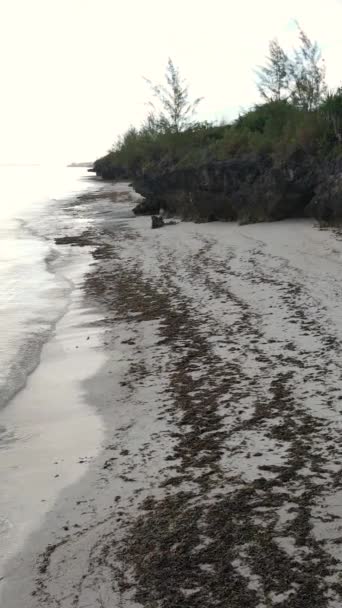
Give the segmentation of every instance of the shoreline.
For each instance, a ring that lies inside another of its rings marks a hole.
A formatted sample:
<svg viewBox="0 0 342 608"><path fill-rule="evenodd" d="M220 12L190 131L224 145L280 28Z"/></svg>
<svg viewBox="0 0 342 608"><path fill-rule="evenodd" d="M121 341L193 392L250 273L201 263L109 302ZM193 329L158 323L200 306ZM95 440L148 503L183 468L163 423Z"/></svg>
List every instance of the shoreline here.
<svg viewBox="0 0 342 608"><path fill-rule="evenodd" d="M69 294L73 287L67 276L63 276L63 268L68 266L70 255L65 259L52 240L54 226L58 228L64 208L70 206L85 187L90 191L99 184L96 179L83 178L77 170L74 180L68 181L64 192L60 185L56 185L56 175L49 176L56 189L57 198L53 199L42 195L37 185L39 179L35 177L35 195L31 191L27 201L20 204L17 209L17 217L12 217L10 212L4 212L4 222L1 243L2 247L3 297L0 303L2 314L6 320L6 306L11 312L9 330L10 334L6 335L6 328L3 328L4 334L1 352L2 370L0 374L0 413L16 395L24 389L30 376L39 365L42 347L52 338L57 323L64 315L68 307ZM33 280L38 282L34 289L28 278L33 272L38 273ZM19 261L22 269L27 265L27 273L20 275L16 266ZM44 184L44 172L39 176ZM8 271L11 265L12 278ZM12 298L6 303L6 296ZM5 253L8 245L10 253ZM17 326L17 332L12 328ZM30 259L32 268L28 263Z"/></svg>
<svg viewBox="0 0 342 608"><path fill-rule="evenodd" d="M338 542L341 512L334 498L341 490L339 458L342 454L340 364L342 329L339 323L339 304L342 291L337 278L342 261L342 244L332 235L316 229L309 220L250 226L182 223L151 232L149 218L129 218L132 200L126 185L115 185L111 203L119 203L119 217L111 207L88 236L94 247L94 261L84 284L85 304L99 308L105 363L82 384L87 403L102 416L105 435L101 449L80 481L64 490L40 530L32 534L21 556L10 565L15 577L4 595L5 608L36 608L47 605L58 608L134 608L153 605L197 607L227 605L240 607L272 606L332 608L339 605L342 595L339 579L342 563Z"/></svg>
<svg viewBox="0 0 342 608"><path fill-rule="evenodd" d="M3 493L0 502L2 522L2 542L6 543L6 552L2 551L0 567L0 598L2 585L6 579L6 564L17 553L35 528L39 528L46 513L51 509L64 487L72 485L84 472L88 460L95 456L101 444L102 433L100 419L85 402L79 388L82 379L93 373L102 362L104 356L98 349L100 343L98 330L91 327L100 318L94 311L86 309L79 301L79 282L88 266L87 255L79 254L68 269L68 274L75 284L63 315L57 322L54 332L42 348L38 365L28 377L24 388L17 392L3 411L1 420L6 430L6 437L2 445L3 452L1 477ZM89 339L85 340L82 327L87 322ZM82 420L82 435L79 434L78 424ZM83 365L79 369L79 364L83 359ZM79 445L75 446L76 437Z"/></svg>

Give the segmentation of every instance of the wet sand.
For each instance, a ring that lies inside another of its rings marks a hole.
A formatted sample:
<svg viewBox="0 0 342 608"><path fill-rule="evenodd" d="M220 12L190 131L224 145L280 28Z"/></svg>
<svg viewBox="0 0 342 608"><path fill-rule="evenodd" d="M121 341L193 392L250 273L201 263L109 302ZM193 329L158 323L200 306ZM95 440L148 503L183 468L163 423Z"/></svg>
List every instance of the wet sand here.
<svg viewBox="0 0 342 608"><path fill-rule="evenodd" d="M113 608L177 608L241 607L338 608L342 600L341 500L342 460L342 401L341 362L342 346L341 287L342 243L334 232L320 230L308 221L292 221L240 227L234 224L180 224L152 232L149 218L130 218L131 201L123 184L114 187L113 205L120 204L123 220L108 215L87 238L93 245L94 264L84 284L84 305L96 309L103 338L104 363L82 383L84 400L101 416L104 432L101 452L89 462L83 478L63 491L39 530L31 534L22 553L8 564L2 604L6 608ZM89 335L86 321L83 336Z"/></svg>
<svg viewBox="0 0 342 608"><path fill-rule="evenodd" d="M3 568L11 556L19 552L33 530L41 525L44 515L53 508L54 503L63 488L74 483L82 476L90 461L100 451L103 434L101 417L85 402L82 387L82 381L95 373L106 358L100 347L100 331L97 323L99 318L94 309L85 307L82 301L82 290L76 286L82 279L89 263L84 250L82 256L76 256L72 265L68 270L69 276L76 284L69 301L67 312L59 322L53 337L42 349L40 365L28 379L26 386L1 413L1 421L4 431L2 436L0 474L1 487L0 504L1 524L0 591L5 578Z"/></svg>

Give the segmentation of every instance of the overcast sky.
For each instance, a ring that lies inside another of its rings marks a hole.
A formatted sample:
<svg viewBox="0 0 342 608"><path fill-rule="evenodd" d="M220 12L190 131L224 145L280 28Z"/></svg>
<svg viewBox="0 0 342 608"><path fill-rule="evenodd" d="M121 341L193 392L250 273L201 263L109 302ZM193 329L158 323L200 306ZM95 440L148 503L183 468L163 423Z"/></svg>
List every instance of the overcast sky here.
<svg viewBox="0 0 342 608"><path fill-rule="evenodd" d="M342 0L58 0L0 0L0 51L1 63L0 162L80 161L93 159L107 151L117 136L131 124L139 124L147 111L148 89L142 77L146 76L158 82L162 79L168 56L172 58L188 81L193 96L204 96L199 117L205 119L232 118L258 100L253 71L256 65L263 63L269 40L276 36L287 49L293 47L295 34L294 19L298 20L310 37L319 40L326 61L328 86L337 86L342 80Z"/></svg>

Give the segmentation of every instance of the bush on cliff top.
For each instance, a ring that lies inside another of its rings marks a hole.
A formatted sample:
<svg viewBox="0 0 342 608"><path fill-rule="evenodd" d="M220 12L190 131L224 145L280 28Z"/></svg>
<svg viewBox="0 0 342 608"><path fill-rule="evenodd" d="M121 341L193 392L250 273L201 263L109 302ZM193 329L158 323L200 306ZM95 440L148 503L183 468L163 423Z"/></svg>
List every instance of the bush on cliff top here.
<svg viewBox="0 0 342 608"><path fill-rule="evenodd" d="M94 170L104 178L133 177L151 170L162 171L172 168L197 167L211 161L227 159L241 155L269 154L280 163L299 149L317 156L338 153L342 145L342 88L333 93L326 94L325 69L318 44L311 41L299 26L299 46L289 56L280 46L276 40L271 41L266 65L257 71L259 92L266 101L247 111L232 123L219 126L207 123L193 123L192 117L200 99L190 102L187 86L172 61L168 62L165 85L151 85L153 94L159 102L159 114L155 106L140 129L130 128L107 155L95 162Z"/></svg>
<svg viewBox="0 0 342 608"><path fill-rule="evenodd" d="M312 111L302 110L285 101L275 101L256 106L242 115L233 124L217 126L206 123L198 123L181 132L159 132L145 125L140 129L130 129L106 156L95 162L94 169L105 178L113 178L140 175L152 169L160 171L171 167L175 168L196 167L215 160L223 160L246 154L269 154L281 162L298 149L314 155L332 154L341 143L342 137L342 93L324 101L319 109Z"/></svg>
<svg viewBox="0 0 342 608"><path fill-rule="evenodd" d="M145 125L139 130L132 128L122 137L108 154L95 162L94 167L96 172L106 178L111 177L115 178L117 173L133 175L141 174L155 166L159 167L182 164L192 166L204 163L210 159L211 155L216 156L212 151L216 148L212 145L223 139L230 126L214 126L207 123L198 123L180 132L169 131L159 132L150 127Z"/></svg>

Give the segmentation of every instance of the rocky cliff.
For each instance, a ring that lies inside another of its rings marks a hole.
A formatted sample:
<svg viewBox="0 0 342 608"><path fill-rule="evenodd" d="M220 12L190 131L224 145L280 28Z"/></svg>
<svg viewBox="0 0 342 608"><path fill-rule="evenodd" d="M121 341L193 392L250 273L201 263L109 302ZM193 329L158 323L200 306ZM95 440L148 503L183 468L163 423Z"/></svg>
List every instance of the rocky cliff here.
<svg viewBox="0 0 342 608"><path fill-rule="evenodd" d="M278 220L290 217L312 216L323 222L331 223L342 220L342 159L322 160L301 150L294 153L284 161L279 161L268 155L246 156L208 163L201 166L188 168L158 163L141 173L134 175L132 180L136 191L145 198L134 210L136 214L154 214L163 209L166 215L171 216L175 215L197 221L236 220L241 223Z"/></svg>

